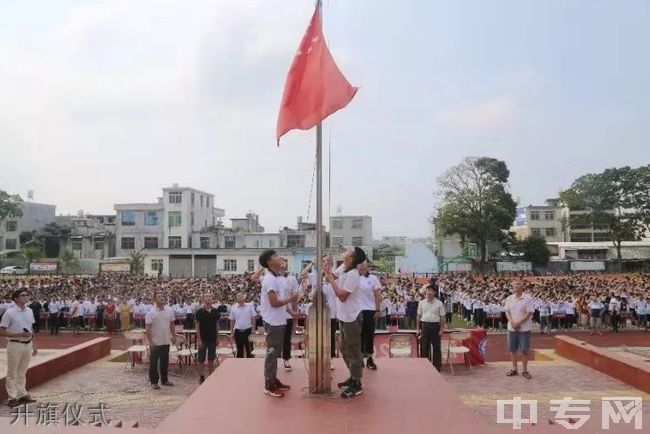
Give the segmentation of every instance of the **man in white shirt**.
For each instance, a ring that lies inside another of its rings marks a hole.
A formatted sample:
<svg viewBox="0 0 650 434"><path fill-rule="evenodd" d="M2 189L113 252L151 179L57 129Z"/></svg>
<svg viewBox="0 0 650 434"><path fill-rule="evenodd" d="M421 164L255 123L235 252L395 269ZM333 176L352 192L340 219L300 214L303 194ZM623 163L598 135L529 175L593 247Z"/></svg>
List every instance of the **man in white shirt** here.
<svg viewBox="0 0 650 434"><path fill-rule="evenodd" d="M287 372L292 370L289 360L291 359L291 339L294 329L294 319L297 315L295 303L289 303L286 308L286 324L283 343L282 357L284 361L284 367ZM287 272L288 268L288 264L286 259L282 257L283 269L283 273L277 277L282 282L283 298L290 298L294 293L298 293L300 291L300 287L295 276L291 275Z"/></svg>
<svg viewBox="0 0 650 434"><path fill-rule="evenodd" d="M174 386L168 379L169 351L171 342L176 343L174 319L173 311L166 304L165 296L163 292L159 291L154 294L155 306L145 317L146 333L150 347L149 379L153 389L157 390L160 389L158 382L165 386ZM160 363L160 371L157 369Z"/></svg>
<svg viewBox="0 0 650 434"><path fill-rule="evenodd" d="M609 304L610 319L612 328L615 333L619 333L620 312L621 308L621 304L614 294L612 294Z"/></svg>
<svg viewBox="0 0 650 434"><path fill-rule="evenodd" d="M287 322L287 305L299 301L301 293L297 292L288 298L283 298L282 283L278 277L284 273L283 261L274 250L266 250L260 255L259 260L260 265L269 271L262 279L260 303L262 316L266 333L266 342L267 348L264 369L265 384L264 393L273 397L283 397L285 391L290 390L289 386L280 382L277 377L277 360L282 350L285 330Z"/></svg>
<svg viewBox="0 0 650 434"><path fill-rule="evenodd" d="M523 293L523 282L519 281L513 281L512 285L515 293L511 295L505 300L504 308L508 321L508 347L511 357L513 369L508 372L506 376L514 376L518 375L517 361L518 359L518 351L521 355L521 360L523 369L522 374L525 378L530 379L532 378L527 368L530 343L530 332L532 324L532 316L534 312L534 308L533 301L531 296Z"/></svg>
<svg viewBox="0 0 650 434"><path fill-rule="evenodd" d="M15 305L5 311L0 322L0 335L8 339L6 350L7 364L6 386L9 407L14 407L35 402L26 392L26 373L32 356L36 356L38 352L34 338L33 325L35 321L32 310L27 306L28 294L26 289L17 289L12 294Z"/></svg>
<svg viewBox="0 0 650 434"><path fill-rule="evenodd" d="M374 350L375 324L380 315L381 291L381 284L376 275L368 272L360 276L360 302L362 310L362 329L361 334L362 356L367 359L366 365L368 369L376 371L377 367L373 359Z"/></svg>
<svg viewBox="0 0 650 434"><path fill-rule="evenodd" d="M83 310L82 299L80 295L75 295L75 301L71 304L70 316L72 323L73 329L73 333L78 335L82 334L78 330L83 327Z"/></svg>
<svg viewBox="0 0 650 434"><path fill-rule="evenodd" d="M336 271L336 277L329 266L324 265L327 281L332 287L337 297L337 316L339 320L341 353L350 371L350 378L338 384L338 388L344 388L341 397L348 399L362 394L362 386L361 382L363 366L363 360L361 350L361 332L360 273L365 273L368 266L365 253L360 247L357 247L343 255L343 263Z"/></svg>
<svg viewBox="0 0 650 434"><path fill-rule="evenodd" d="M416 329L421 336L421 347L420 356L425 357L432 361L435 368L440 372L442 367L441 338L445 328L446 312L443 303L435 297L436 292L433 286L429 285L426 292L426 298L418 303Z"/></svg>
<svg viewBox="0 0 650 434"><path fill-rule="evenodd" d="M59 318L61 306L60 302L54 298L51 298L48 304L48 324L50 331L50 335L58 335L60 324Z"/></svg>
<svg viewBox="0 0 650 434"><path fill-rule="evenodd" d="M241 292L236 295L237 303L233 304L230 310L230 319L232 324L231 337L235 340L236 346L236 358L243 358L245 353L247 358L253 358L251 345L249 341L249 337L255 328L256 313L253 305L245 303L246 294Z"/></svg>

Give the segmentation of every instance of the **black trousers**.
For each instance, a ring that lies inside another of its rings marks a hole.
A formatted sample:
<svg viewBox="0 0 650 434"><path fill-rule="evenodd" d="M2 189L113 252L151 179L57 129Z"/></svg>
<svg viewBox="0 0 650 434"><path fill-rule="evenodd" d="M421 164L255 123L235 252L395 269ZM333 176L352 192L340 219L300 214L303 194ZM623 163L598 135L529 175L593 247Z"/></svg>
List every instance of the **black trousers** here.
<svg viewBox="0 0 650 434"><path fill-rule="evenodd" d="M620 316L618 312L616 311L612 311L611 316L611 325L614 332L618 333L619 331Z"/></svg>
<svg viewBox="0 0 650 434"><path fill-rule="evenodd" d="M95 329L102 329L104 326L104 311L103 307L98 307L97 310L96 316Z"/></svg>
<svg viewBox="0 0 650 434"><path fill-rule="evenodd" d="M236 355L237 358L244 358L244 351L246 354L246 358L252 358L252 345L249 341L249 337L253 329L251 328L245 330L241 330L235 329L235 331Z"/></svg>
<svg viewBox="0 0 650 434"><path fill-rule="evenodd" d="M331 319L331 358L335 358L336 356L336 331L337 331L339 327L339 323L337 319Z"/></svg>
<svg viewBox="0 0 650 434"><path fill-rule="evenodd" d="M39 333L40 331L40 326L41 320L40 311L38 312L33 312L35 320L34 324L33 325L33 329L34 333Z"/></svg>
<svg viewBox="0 0 650 434"><path fill-rule="evenodd" d="M440 331L440 324L437 322L421 322L422 330L420 344L421 344L420 353L420 357L425 357L432 361L433 364L439 372L441 369L442 361Z"/></svg>
<svg viewBox="0 0 650 434"><path fill-rule="evenodd" d="M152 384L158 384L159 380L163 383L167 383L168 379L169 354L170 346L168 345L151 345L150 350L149 379Z"/></svg>
<svg viewBox="0 0 650 434"><path fill-rule="evenodd" d="M291 319L287 319L286 326L284 334L283 347L283 351L282 358L286 361L291 358L291 337L293 330L293 321L292 317Z"/></svg>
<svg viewBox="0 0 650 434"><path fill-rule="evenodd" d="M195 327L194 314L190 313L189 312L186 316L184 323L184 329L187 330L193 330Z"/></svg>
<svg viewBox="0 0 650 434"><path fill-rule="evenodd" d="M58 334L60 325L59 320L59 313L51 313L50 312L48 322L49 320L49 325L50 333L53 334Z"/></svg>
<svg viewBox="0 0 650 434"><path fill-rule="evenodd" d="M361 346L362 355L365 357L371 357L374 353L375 322L375 310L363 310L362 313Z"/></svg>

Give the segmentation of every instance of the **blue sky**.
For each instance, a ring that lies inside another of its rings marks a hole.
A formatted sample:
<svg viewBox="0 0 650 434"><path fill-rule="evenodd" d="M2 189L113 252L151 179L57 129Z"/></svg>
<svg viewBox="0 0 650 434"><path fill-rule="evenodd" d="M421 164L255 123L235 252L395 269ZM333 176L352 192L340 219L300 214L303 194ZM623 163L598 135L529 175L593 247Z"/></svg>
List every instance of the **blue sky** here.
<svg viewBox="0 0 650 434"><path fill-rule="evenodd" d="M154 201L161 188L175 182L213 192L229 218L256 210L269 231L294 223L296 216L307 214L313 159L313 132L289 132L280 149L274 147L275 122L286 71L311 14L312 0L204 0L24 1L0 1L0 188L19 193L36 190L36 200L58 204L58 212L111 212L113 203ZM506 160L511 170L511 193L524 204L539 203L567 186L579 175L612 166L648 164L650 72L650 3L644 0L452 1L325 0L324 31L341 70L360 90L350 106L325 123L325 142L332 145L331 213L340 205L344 213L373 215L375 234L428 235L427 219L434 205L435 178L467 156L490 156Z"/></svg>

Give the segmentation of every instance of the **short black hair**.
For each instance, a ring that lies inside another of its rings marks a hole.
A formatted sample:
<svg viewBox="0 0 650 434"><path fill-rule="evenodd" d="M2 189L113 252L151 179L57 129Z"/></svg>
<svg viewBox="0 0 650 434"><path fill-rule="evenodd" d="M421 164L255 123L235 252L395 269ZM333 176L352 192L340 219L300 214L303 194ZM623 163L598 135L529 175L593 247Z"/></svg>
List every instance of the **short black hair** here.
<svg viewBox="0 0 650 434"><path fill-rule="evenodd" d="M270 249L265 251L259 256L259 262L262 267L267 268L268 268L268 262L271 258L273 256L277 254L276 250Z"/></svg>
<svg viewBox="0 0 650 434"><path fill-rule="evenodd" d="M22 293L28 291L25 289L16 289L18 290L14 290L11 295L12 300L15 301Z"/></svg>

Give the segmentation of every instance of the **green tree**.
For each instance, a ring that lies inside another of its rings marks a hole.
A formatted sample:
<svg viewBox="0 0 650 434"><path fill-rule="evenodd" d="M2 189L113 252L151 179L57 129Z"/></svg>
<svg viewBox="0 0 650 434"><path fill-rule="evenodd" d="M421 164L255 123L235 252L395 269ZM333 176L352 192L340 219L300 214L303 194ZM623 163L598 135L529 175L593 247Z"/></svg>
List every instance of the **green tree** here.
<svg viewBox="0 0 650 434"><path fill-rule="evenodd" d="M598 228L606 229L617 251L617 259L621 261L621 246L623 241L631 241L640 239L645 229L643 223L641 215L635 208L635 198L639 196L638 171L627 166L620 168L610 168L601 173L584 175L575 180L570 188L560 193L560 200L572 210L584 211L584 213L572 215L569 220L569 225L588 225Z"/></svg>
<svg viewBox="0 0 650 434"><path fill-rule="evenodd" d="M73 274L79 272L81 268L78 259L74 255L72 251L68 250L64 250L59 254L58 260L62 275L63 274Z"/></svg>
<svg viewBox="0 0 650 434"><path fill-rule="evenodd" d="M145 252L139 251L137 252L133 252L130 254L129 261L131 269L131 273L136 274L144 274L144 263L146 256Z"/></svg>
<svg viewBox="0 0 650 434"><path fill-rule="evenodd" d="M34 261L43 258L43 253L41 248L37 246L25 245L21 246L20 255L20 262L25 265L28 270L30 265Z"/></svg>
<svg viewBox="0 0 650 434"><path fill-rule="evenodd" d="M404 248L400 246L383 243L376 247L373 247L373 263L376 269L381 272L394 272L395 268L395 256L404 256Z"/></svg>
<svg viewBox="0 0 650 434"><path fill-rule="evenodd" d="M11 195L4 190L0 190L0 221L6 218L21 217L23 214L20 205L23 201L19 195Z"/></svg>
<svg viewBox="0 0 650 434"><path fill-rule="evenodd" d="M650 236L650 165L646 165L633 170L633 174L636 187L631 199L632 204L631 204L635 211L648 236Z"/></svg>
<svg viewBox="0 0 650 434"><path fill-rule="evenodd" d="M548 263L550 256L550 251L546 242L546 239L540 235L531 235L518 243L518 249L522 255L522 260L530 262L535 265L545 265Z"/></svg>
<svg viewBox="0 0 650 434"><path fill-rule="evenodd" d="M450 169L437 180L439 188L438 194L441 200L441 205L438 209L435 217L436 229L441 235L451 235L457 232L461 237L462 241L476 243L480 252L481 263L485 264L487 241L502 242L504 237L503 230L509 229L516 215L516 203L508 191L509 171L505 162L493 158L483 157L467 157L457 166Z"/></svg>

